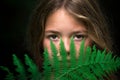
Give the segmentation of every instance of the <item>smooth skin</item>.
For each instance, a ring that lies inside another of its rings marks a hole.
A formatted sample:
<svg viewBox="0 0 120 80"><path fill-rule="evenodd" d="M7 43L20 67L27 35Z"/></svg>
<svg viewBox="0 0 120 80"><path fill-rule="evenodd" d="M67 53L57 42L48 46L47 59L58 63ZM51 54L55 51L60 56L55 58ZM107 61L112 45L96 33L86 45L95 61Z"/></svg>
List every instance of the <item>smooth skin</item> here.
<svg viewBox="0 0 120 80"><path fill-rule="evenodd" d="M81 41L84 39L85 39L85 46L91 45L92 43L92 41L87 34L87 31L85 27L82 23L78 22L76 22L78 21L74 18L67 12L63 9L60 9L56 11L49 16L46 22L45 29L45 34L44 38L43 43L44 48L47 48L48 49L50 58L52 58L52 54L50 48L50 41L51 39L59 51L60 38L61 39L62 39L64 43L65 48L68 54L68 58L69 58L70 44L70 40L73 36L73 39L75 44L76 50L77 52L76 57L79 55L78 52L80 48Z"/></svg>

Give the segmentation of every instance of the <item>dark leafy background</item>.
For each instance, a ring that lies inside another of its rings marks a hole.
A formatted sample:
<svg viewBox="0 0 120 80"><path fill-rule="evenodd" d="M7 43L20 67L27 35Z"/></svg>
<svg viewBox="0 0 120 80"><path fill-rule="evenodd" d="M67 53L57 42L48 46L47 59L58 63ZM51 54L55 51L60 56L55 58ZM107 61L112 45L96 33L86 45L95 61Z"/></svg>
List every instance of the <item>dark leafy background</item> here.
<svg viewBox="0 0 120 80"><path fill-rule="evenodd" d="M35 5L37 0L1 0L0 5L0 65L5 66L9 66L9 67L11 70L12 71L14 67L11 65L13 65L12 60L12 54L15 53L22 59L24 53L28 52L27 51L25 48L24 39L25 41L25 36L27 28L27 25L29 21L29 17ZM103 11L108 17L110 21L110 28L111 34L113 38L114 43L115 43L114 47L118 56L120 56L120 47L119 49L120 42L118 41L120 41L119 37L120 39L119 27L120 23L119 6L120 6L118 2L113 0L99 0L101 5L101 7ZM5 74L4 72L0 71L0 79L1 79L5 76L1 76Z"/></svg>

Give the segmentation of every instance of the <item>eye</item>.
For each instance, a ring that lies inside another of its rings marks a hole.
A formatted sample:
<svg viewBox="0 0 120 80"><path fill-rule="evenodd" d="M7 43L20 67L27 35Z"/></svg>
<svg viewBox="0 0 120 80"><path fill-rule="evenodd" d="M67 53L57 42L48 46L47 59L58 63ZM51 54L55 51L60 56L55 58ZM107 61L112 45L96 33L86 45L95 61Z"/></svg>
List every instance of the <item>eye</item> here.
<svg viewBox="0 0 120 80"><path fill-rule="evenodd" d="M58 35L52 34L53 35L48 35L48 38L53 41L58 41L59 39Z"/></svg>
<svg viewBox="0 0 120 80"><path fill-rule="evenodd" d="M85 36L80 34L76 34L78 35L74 35L73 38L75 41L79 41L83 40Z"/></svg>

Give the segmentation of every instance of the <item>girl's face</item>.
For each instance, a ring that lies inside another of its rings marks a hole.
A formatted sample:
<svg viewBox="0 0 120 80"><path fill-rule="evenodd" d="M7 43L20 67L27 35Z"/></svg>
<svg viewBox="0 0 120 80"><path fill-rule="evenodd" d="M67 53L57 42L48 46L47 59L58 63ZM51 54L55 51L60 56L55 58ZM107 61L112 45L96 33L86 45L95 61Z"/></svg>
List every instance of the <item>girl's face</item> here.
<svg viewBox="0 0 120 80"><path fill-rule="evenodd" d="M50 58L52 58L52 55L50 47L50 40L52 40L58 50L59 50L59 47L60 39L62 39L64 43L65 48L68 54L69 57L70 45L70 40L72 36L75 44L76 50L77 51L76 58L79 55L78 52L80 48L81 41L84 39L85 39L85 46L87 46L91 44L92 42L92 41L87 35L87 31L85 27L82 23L77 22L72 16L63 9L59 9L61 10L58 10L49 16L46 22L45 29L45 34L43 44L44 48L47 48L48 49Z"/></svg>

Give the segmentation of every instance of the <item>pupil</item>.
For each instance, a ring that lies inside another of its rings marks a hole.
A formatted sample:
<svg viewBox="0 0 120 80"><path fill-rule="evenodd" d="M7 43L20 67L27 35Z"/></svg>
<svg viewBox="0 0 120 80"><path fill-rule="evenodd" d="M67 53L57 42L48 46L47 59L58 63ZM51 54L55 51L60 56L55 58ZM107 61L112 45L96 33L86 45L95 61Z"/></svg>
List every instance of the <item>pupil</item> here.
<svg viewBox="0 0 120 80"><path fill-rule="evenodd" d="M83 37L80 35L75 36L78 38L79 38Z"/></svg>
<svg viewBox="0 0 120 80"><path fill-rule="evenodd" d="M55 39L55 38L58 36L54 35L51 37Z"/></svg>

